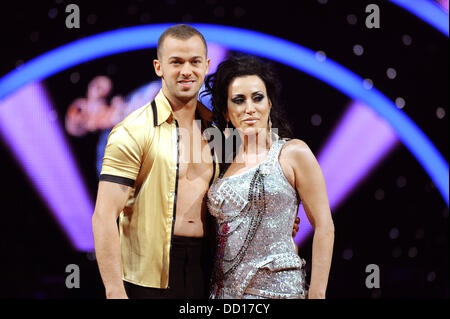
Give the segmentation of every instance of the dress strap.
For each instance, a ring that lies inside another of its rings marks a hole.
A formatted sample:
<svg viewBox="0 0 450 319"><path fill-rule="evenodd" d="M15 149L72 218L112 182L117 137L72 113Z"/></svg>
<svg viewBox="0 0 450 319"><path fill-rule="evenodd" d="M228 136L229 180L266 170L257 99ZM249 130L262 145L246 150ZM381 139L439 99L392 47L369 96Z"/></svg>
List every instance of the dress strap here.
<svg viewBox="0 0 450 319"><path fill-rule="evenodd" d="M266 163L268 163L270 165L274 165L278 159L280 151L281 151L282 147L286 141L280 138L272 143L271 147L267 156Z"/></svg>

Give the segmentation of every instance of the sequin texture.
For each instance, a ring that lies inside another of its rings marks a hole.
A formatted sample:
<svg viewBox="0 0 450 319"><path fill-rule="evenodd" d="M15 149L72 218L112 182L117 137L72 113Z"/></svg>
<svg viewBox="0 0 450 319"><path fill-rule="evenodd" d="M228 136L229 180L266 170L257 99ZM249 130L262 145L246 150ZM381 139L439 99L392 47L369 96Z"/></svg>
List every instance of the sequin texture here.
<svg viewBox="0 0 450 319"><path fill-rule="evenodd" d="M218 244L210 296L212 298L305 298L307 293L305 279L305 260L299 257L296 252L292 236L292 231L300 200L296 192L286 178L279 163L278 158L283 145L287 141L279 140L273 142L265 161L243 173L219 179L212 185L208 192L207 203L210 213L216 217ZM251 191L256 183L263 188L263 198L260 194L255 198L251 199Z"/></svg>

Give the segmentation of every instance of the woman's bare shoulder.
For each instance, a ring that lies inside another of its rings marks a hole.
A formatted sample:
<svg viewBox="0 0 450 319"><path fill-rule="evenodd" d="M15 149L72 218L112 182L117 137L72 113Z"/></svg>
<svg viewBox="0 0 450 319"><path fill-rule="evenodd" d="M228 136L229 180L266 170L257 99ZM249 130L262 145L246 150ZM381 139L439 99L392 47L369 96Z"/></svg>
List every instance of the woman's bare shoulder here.
<svg viewBox="0 0 450 319"><path fill-rule="evenodd" d="M288 139L283 147L283 152L285 156L290 157L296 157L301 156L306 154L303 153L307 153L311 152L310 148L309 147L305 141L298 139Z"/></svg>
<svg viewBox="0 0 450 319"><path fill-rule="evenodd" d="M305 141L298 139L291 139L286 142L280 155L280 159L283 158L283 160L290 164L290 166L299 168L300 169L309 169L312 165L316 165L316 159L313 153L308 145Z"/></svg>

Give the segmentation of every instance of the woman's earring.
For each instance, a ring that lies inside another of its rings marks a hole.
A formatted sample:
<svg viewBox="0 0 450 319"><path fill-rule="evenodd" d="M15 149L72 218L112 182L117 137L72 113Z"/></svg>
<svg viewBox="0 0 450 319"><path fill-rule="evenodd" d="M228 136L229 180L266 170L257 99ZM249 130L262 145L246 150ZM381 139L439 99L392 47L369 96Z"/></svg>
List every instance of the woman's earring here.
<svg viewBox="0 0 450 319"><path fill-rule="evenodd" d="M269 114L268 122L269 130L269 145L271 145L272 141L272 123L270 113Z"/></svg>

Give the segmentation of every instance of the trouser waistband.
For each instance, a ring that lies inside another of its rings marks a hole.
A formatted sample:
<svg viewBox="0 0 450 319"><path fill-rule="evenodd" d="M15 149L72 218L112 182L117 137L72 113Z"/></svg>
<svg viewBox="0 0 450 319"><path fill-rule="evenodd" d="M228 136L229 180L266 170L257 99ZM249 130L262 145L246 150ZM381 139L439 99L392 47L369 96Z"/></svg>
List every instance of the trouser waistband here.
<svg viewBox="0 0 450 319"><path fill-rule="evenodd" d="M204 242L204 238L202 237L189 237L174 235L172 235L172 241L173 245L178 246L201 246Z"/></svg>

